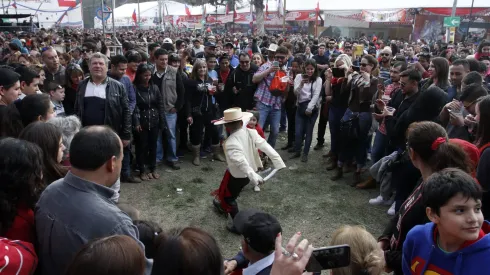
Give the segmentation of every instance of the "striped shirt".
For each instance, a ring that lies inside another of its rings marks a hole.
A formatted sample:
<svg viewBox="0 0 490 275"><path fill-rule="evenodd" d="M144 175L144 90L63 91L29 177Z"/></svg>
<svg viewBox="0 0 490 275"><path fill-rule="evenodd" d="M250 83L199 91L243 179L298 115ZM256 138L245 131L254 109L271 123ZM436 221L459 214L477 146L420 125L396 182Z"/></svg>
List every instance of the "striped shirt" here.
<svg viewBox="0 0 490 275"><path fill-rule="evenodd" d="M281 109L282 101L282 97L274 96L270 93L269 88L275 73L271 73L263 79L259 84L254 96L257 102L260 102L265 105L273 107L273 109ZM260 74L267 70L272 66L272 62L267 62L261 66L255 74Z"/></svg>

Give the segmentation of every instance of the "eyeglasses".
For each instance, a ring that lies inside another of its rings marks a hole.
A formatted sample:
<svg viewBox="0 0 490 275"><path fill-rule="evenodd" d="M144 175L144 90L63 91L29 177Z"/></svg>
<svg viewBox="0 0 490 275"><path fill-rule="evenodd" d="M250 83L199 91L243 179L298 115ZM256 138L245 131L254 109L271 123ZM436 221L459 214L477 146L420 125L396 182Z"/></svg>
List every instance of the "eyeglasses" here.
<svg viewBox="0 0 490 275"><path fill-rule="evenodd" d="M371 64L365 63L360 63L361 68L362 67L365 67Z"/></svg>

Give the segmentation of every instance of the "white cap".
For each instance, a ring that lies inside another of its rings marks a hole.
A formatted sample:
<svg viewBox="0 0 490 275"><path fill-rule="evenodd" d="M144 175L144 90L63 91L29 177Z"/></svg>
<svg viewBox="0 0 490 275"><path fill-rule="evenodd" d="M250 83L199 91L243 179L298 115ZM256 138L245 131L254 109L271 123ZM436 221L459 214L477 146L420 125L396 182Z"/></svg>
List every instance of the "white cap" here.
<svg viewBox="0 0 490 275"><path fill-rule="evenodd" d="M268 49L268 51L271 51L276 52L278 47L278 45L273 43L271 43Z"/></svg>
<svg viewBox="0 0 490 275"><path fill-rule="evenodd" d="M173 44L173 41L169 38L165 38L163 41L163 43L169 44Z"/></svg>

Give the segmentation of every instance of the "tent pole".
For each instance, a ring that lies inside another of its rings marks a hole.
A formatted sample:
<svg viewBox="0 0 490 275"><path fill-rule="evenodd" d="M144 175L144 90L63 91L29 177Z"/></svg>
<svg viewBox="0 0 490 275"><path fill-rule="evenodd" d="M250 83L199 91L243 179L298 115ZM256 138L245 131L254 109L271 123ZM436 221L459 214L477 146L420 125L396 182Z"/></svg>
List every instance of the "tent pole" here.
<svg viewBox="0 0 490 275"><path fill-rule="evenodd" d="M284 0L283 11L283 35L287 34L286 33L286 29L285 31L286 27L285 25L286 21L286 0Z"/></svg>

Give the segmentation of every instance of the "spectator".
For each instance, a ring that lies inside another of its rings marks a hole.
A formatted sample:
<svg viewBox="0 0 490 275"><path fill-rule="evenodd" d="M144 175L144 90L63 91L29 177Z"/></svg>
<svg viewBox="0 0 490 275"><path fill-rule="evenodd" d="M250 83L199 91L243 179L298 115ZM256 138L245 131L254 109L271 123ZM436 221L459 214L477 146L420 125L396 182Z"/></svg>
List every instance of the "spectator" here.
<svg viewBox="0 0 490 275"><path fill-rule="evenodd" d="M413 164L420 172L422 176L421 181L400 207L400 211L397 214L389 223L386 227L382 235L378 240L380 245L385 252L386 265L388 269L396 274L402 274L402 247L408 233L414 226L424 224L428 221L425 213L426 209L421 200L426 182L431 175L445 168L451 167L461 169L467 173L471 173L471 164L468 156L462 148L455 144L448 142L445 130L439 125L433 122L426 121L412 124L408 130L407 141L408 153Z"/></svg>
<svg viewBox="0 0 490 275"><path fill-rule="evenodd" d="M422 202L426 208L426 214L431 222L424 225L418 225L411 229L405 241L403 249L403 274L427 274L433 272L441 273L459 270L464 270L466 274L485 274L490 272L490 266L481 263L487 258L489 252L489 224L485 221L481 211L482 189L472 177L463 171L456 169L444 169L428 178L423 188ZM451 254L458 255L459 260L446 257Z"/></svg>
<svg viewBox="0 0 490 275"><path fill-rule="evenodd" d="M77 116L71 115L73 116L59 117L54 117L47 122L57 126L61 130L62 134L62 141L65 148L63 152L62 162L63 166L67 166L67 167L71 166L69 159L69 153L71 142L75 134L79 132L81 128L81 123Z"/></svg>
<svg viewBox="0 0 490 275"><path fill-rule="evenodd" d="M131 114L133 112L135 107L136 101L135 91L134 87L132 83L134 79L130 79L126 73L128 66L128 60L124 56L120 55L116 55L111 58L110 63L111 67L108 73L108 76L124 85L128 98L128 102Z"/></svg>
<svg viewBox="0 0 490 275"><path fill-rule="evenodd" d="M77 92L77 98L75 106L75 112L81 120L83 126L102 125L106 125L112 128L119 136L122 140L123 144L123 148L129 146L131 135L131 113L128 103L128 98L124 86L119 82L107 77L108 65L108 58L104 55L100 53L94 53L90 59L90 77L80 82ZM122 181L129 182L130 176L129 164L125 163L121 172ZM124 162L129 162L129 150L126 148L125 153ZM118 200L118 193L116 191L114 200ZM119 183L114 186L118 192L119 189Z"/></svg>
<svg viewBox="0 0 490 275"><path fill-rule="evenodd" d="M19 138L36 144L43 150L43 180L46 187L53 182L65 176L68 170L60 164L63 158L63 152L65 149L62 139L62 135L61 130L56 125L40 122L35 122L28 125L20 134Z"/></svg>
<svg viewBox="0 0 490 275"><path fill-rule="evenodd" d="M173 229L168 232L164 232L157 237L156 251L154 259L153 269L151 274L156 275L164 274L169 275L221 274L223 274L223 259L218 245L213 236L199 228L187 227L185 228Z"/></svg>
<svg viewBox="0 0 490 275"><path fill-rule="evenodd" d="M34 207L40 195L44 188L42 166L43 168L43 151L36 145L26 141L10 138L5 138L0 140L0 173L0 206L0 235L9 239L35 243L36 239L34 223Z"/></svg>
<svg viewBox="0 0 490 275"><path fill-rule="evenodd" d="M52 118L56 116L53 105L48 94L34 94L25 97L22 101L17 104L22 122L25 128L29 124L34 122L39 121L45 122Z"/></svg>
<svg viewBox="0 0 490 275"><path fill-rule="evenodd" d="M110 275L114 274L123 275L141 275L145 274L145 256L144 252L138 243L130 237L122 235L115 235L93 240L83 246L79 252L75 256L67 270L66 275L84 275L88 274L95 275Z"/></svg>
<svg viewBox="0 0 490 275"><path fill-rule="evenodd" d="M296 131L295 136L295 154L290 157L293 158L297 158L301 156L301 145L304 139L304 145L303 154L301 158L301 162L307 162L312 139L313 137L313 131L318 114L321 101L320 94L322 83L316 64L315 60L307 60L304 64L304 74L296 76L294 83L294 91L297 98L297 108L295 120L295 127Z"/></svg>
<svg viewBox="0 0 490 275"><path fill-rule="evenodd" d="M350 248L350 265L347 267L336 269L334 271L335 275L366 274L367 275L383 275L385 262L384 259L383 252L379 247L374 237L362 227L358 226L343 226L334 232L331 238L330 245L332 246L343 245L347 244Z"/></svg>
<svg viewBox="0 0 490 275"><path fill-rule="evenodd" d="M488 220L490 216L490 193L487 192L490 190L490 150L487 149L490 148L490 96L487 95L479 100L476 106L476 114L475 119L478 124L476 134L475 144L480 149L480 159L477 170L477 179L485 193L483 194L482 203L483 205L482 210L484 217Z"/></svg>
<svg viewBox="0 0 490 275"><path fill-rule="evenodd" d="M156 241L158 237L164 230L157 224L153 222L149 221L137 220L132 221L138 229L139 235L139 239L145 247L145 254L147 258L152 259L154 258L156 251L155 252Z"/></svg>
<svg viewBox="0 0 490 275"><path fill-rule="evenodd" d="M274 95L269 91L269 87L273 79L276 72L285 68L287 60L288 52L287 48L283 47L278 47L274 44L270 44L269 51L270 57L274 55L274 60L278 61L278 66L273 66L273 62L264 63L253 76L252 82L258 85L258 88L254 96L257 102L256 107L260 114L260 119L259 124L262 129L266 129L266 122L270 123L271 128L271 132L268 138L268 142L274 149L278 137L281 115L281 108L284 95Z"/></svg>
<svg viewBox="0 0 490 275"><path fill-rule="evenodd" d="M140 64L136 72L135 79L133 83L136 89L136 99L137 103L133 117L133 123L135 131L136 157L140 173L140 180L145 181L153 179L159 179L160 175L156 171L156 163L157 141L159 132L165 129L166 123L164 115L164 105L163 98L158 87L151 80L151 67L145 64ZM146 168L148 168L148 174Z"/></svg>
<svg viewBox="0 0 490 275"><path fill-rule="evenodd" d="M291 69L289 73L290 83L288 89L288 93L285 100L284 107L286 110L288 128L287 129L288 136L287 143L284 147L280 148L283 150L288 150L288 152L293 153L294 151L294 144L296 131L295 130L295 121L297 106L297 98L294 92L294 80L296 76L301 74L303 66L303 59L300 57L295 57L291 64Z"/></svg>
<svg viewBox="0 0 490 275"><path fill-rule="evenodd" d="M0 263L0 270L2 270L2 273L9 274L34 274L38 263L38 260L33 243L24 242L19 240L11 240L3 238L0 238L0 258L5 260Z"/></svg>
<svg viewBox="0 0 490 275"><path fill-rule="evenodd" d="M250 274L267 275L271 273L274 260L274 250L276 238L282 231L282 227L275 217L269 214L257 210L247 209L239 212L233 220L233 225L242 237L241 244L242 250L236 256L229 260L225 261L225 274L229 274L242 268L244 274Z"/></svg>
<svg viewBox="0 0 490 275"><path fill-rule="evenodd" d="M42 60L45 65L44 69L46 80L50 81L54 81L58 83L63 86L65 85L65 68L60 64L58 55L55 49L51 47L42 52Z"/></svg>
<svg viewBox="0 0 490 275"><path fill-rule="evenodd" d="M456 59L451 65L449 69L450 78L451 86L448 90L448 102L450 102L454 99L459 100L462 93L462 80L470 71L469 62L465 59Z"/></svg>
<svg viewBox="0 0 490 275"><path fill-rule="evenodd" d="M432 58L428 71L431 76L420 83L421 88L421 92L426 91L429 87L433 85L438 87L442 89L443 91L447 93L449 86L449 64L448 60L442 57L437 57L433 59Z"/></svg>
<svg viewBox="0 0 490 275"><path fill-rule="evenodd" d="M163 148L166 148L167 164L175 170L179 170L177 152L176 132L177 130L177 113L183 108L185 101L185 91L181 76L175 67L168 66L168 52L163 49L160 49L155 51L156 65L156 70L152 77L152 82L158 87L161 94L164 106L166 124L167 126L165 133L162 137L161 141L158 142L160 150L157 149L157 160L163 160Z"/></svg>
<svg viewBox="0 0 490 275"><path fill-rule="evenodd" d="M226 105L230 107L240 107L244 111L253 109L254 105L254 94L256 90L257 85L252 82L253 76L258 69L258 68L253 61L252 63L249 55L245 53L239 53L239 59L240 65L231 73L226 82L224 90L225 97L228 101Z"/></svg>
<svg viewBox="0 0 490 275"><path fill-rule="evenodd" d="M14 71L20 75L20 80L19 78L20 84L21 94L18 98L22 100L25 96L34 94L39 93L41 93L38 86L40 81L40 78L36 71L27 67L21 66L23 67L19 67Z"/></svg>
<svg viewBox="0 0 490 275"><path fill-rule="evenodd" d="M51 102L53 105L53 109L56 116L65 116L65 112L64 108L63 103L65 96L65 89L57 83L55 82L49 82L45 87L45 93L46 93L50 96Z"/></svg>
<svg viewBox="0 0 490 275"><path fill-rule="evenodd" d="M217 126L213 125L212 121L217 119L217 111L213 96L214 92L208 87L212 85L212 79L208 77L207 68L206 64L202 61L199 60L194 63L192 74L185 84L185 89L187 93L188 101L188 116L187 120L190 125L190 140L192 145L193 157L192 163L198 167L200 164L200 152L203 129L210 133L212 147L213 149L213 158L220 161L225 160L219 154L220 147L219 142L219 135Z"/></svg>
<svg viewBox="0 0 490 275"><path fill-rule="evenodd" d="M134 50L127 51L124 56L127 60L127 68L125 74L127 76L128 76L132 83L134 80L135 76L138 65L142 62L142 59L141 54ZM118 63L116 66L119 65ZM112 62L111 65L112 67Z"/></svg>
<svg viewBox="0 0 490 275"><path fill-rule="evenodd" d="M65 177L53 183L46 188L36 206L35 219L41 270L42 274L62 274L68 267L70 262L81 248L92 239L106 237L113 235L127 235L133 239L138 240L138 232L131 219L115 205L112 198L115 192L111 187L115 184L119 177L123 155L123 145L116 133L106 126L91 126L83 129L73 137L70 149L71 170ZM151 262L147 261L145 274L149 274L151 270ZM144 249L143 245L138 241L140 247Z"/></svg>
<svg viewBox="0 0 490 275"><path fill-rule="evenodd" d="M256 65L258 67L262 66L266 61L264 57L261 53L256 53L252 55L252 63Z"/></svg>
<svg viewBox="0 0 490 275"><path fill-rule="evenodd" d="M11 120L8 114L8 106L16 100L21 95L20 84L20 75L11 70L4 68L0 68L0 75L3 75L0 79L0 137L9 136L13 133L7 127Z"/></svg>
<svg viewBox="0 0 490 275"><path fill-rule="evenodd" d="M75 115L74 106L75 108L76 94L79 84L84 78L84 74L82 69L79 64L71 63L66 69L66 77L65 94L65 98L63 102L63 106L65 110L65 115Z"/></svg>

